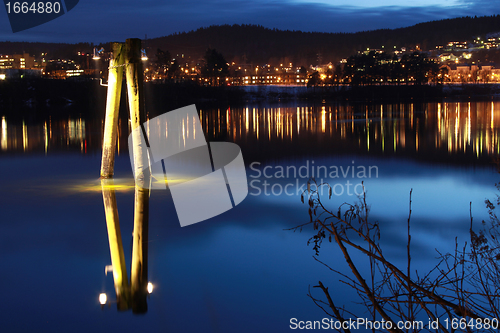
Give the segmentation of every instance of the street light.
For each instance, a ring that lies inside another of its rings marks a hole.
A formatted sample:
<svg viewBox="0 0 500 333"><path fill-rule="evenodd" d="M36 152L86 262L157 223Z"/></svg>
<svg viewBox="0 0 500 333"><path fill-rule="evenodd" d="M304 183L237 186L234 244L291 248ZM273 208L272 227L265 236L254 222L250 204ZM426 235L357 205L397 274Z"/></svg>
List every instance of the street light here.
<svg viewBox="0 0 500 333"><path fill-rule="evenodd" d="M141 60L145 61L148 60L148 57L147 57L145 49L141 49Z"/></svg>
<svg viewBox="0 0 500 333"><path fill-rule="evenodd" d="M102 48L99 50L98 51L96 47L94 47L93 52L93 58L91 59L95 60L99 60L100 59L100 55L104 52L104 49Z"/></svg>

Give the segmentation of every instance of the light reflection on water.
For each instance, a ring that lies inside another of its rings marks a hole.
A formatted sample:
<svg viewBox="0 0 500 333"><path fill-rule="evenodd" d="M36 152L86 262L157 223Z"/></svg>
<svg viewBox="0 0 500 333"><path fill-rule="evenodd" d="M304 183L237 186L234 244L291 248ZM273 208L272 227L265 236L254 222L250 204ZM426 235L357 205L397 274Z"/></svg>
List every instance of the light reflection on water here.
<svg viewBox="0 0 500 333"><path fill-rule="evenodd" d="M335 145L347 143L358 151L368 152L372 151L391 152L402 150L415 153L421 150L428 152L445 149L449 153L471 153L477 157L500 152L498 144L500 119L500 102L469 102L467 103L442 103L357 106L349 105L306 107L250 107L226 110L224 118L220 119L220 110L200 111L203 130L215 137L223 135L229 140L236 142L257 140L289 142L307 138L312 134L323 139L334 139Z"/></svg>
<svg viewBox="0 0 500 333"><path fill-rule="evenodd" d="M338 152L347 146L351 152L359 153L394 154L401 151L409 155L444 153L450 155L480 158L499 153L500 102L483 102L369 105L330 105L308 106L264 107L253 106L238 108L199 110L202 127L209 140L220 139L248 145L247 150L251 150L255 142L272 144L276 146L293 144L282 154L287 157L301 151L300 147L309 143L331 146L329 151ZM55 119L49 118L40 123L12 122L3 115L1 129L1 152L42 152L49 153L61 150L78 150L82 153L97 152L101 149L103 123L82 118ZM127 153L128 121L120 120L119 126L118 153ZM182 128L183 140L189 135L198 135L192 127L194 122L187 118ZM296 145L298 149L290 149L298 141L307 142Z"/></svg>

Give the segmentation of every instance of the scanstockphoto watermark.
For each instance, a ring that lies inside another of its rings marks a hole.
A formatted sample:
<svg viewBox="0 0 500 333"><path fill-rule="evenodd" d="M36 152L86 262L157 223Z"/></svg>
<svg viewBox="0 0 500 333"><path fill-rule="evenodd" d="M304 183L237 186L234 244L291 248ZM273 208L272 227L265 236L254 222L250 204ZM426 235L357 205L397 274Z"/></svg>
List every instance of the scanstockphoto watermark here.
<svg viewBox="0 0 500 333"><path fill-rule="evenodd" d="M365 179L378 178L379 174L378 170L378 166L372 165L367 166L363 165L357 165L353 159L350 165L317 165L314 160L308 160L300 165L290 165L286 166L278 165L267 165L263 167L260 162L252 162L249 166L249 194L255 196L265 195L266 196L298 196L308 189L308 181L315 178L317 185L327 182L330 184L333 195L338 196L348 195L349 196L360 196L364 194L364 187L362 183ZM329 193L329 189L323 186L319 186L311 190L317 190L320 195Z"/></svg>

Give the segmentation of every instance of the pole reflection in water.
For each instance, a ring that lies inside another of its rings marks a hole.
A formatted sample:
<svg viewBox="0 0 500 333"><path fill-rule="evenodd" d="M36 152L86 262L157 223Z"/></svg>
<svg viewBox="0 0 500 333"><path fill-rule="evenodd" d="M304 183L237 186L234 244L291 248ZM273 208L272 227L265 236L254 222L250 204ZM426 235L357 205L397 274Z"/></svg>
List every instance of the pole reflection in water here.
<svg viewBox="0 0 500 333"><path fill-rule="evenodd" d="M208 140L232 141L243 147L246 156L251 157L252 152L259 157L267 152L275 158L281 153L288 158L293 154L300 156L308 153L312 149L330 153L342 153L346 151L363 154L381 155L402 154L434 159L442 157L448 161L450 156L469 161L482 159L487 161L491 155L500 153L500 101L482 102L447 102L441 103L381 104L323 104L315 106L245 107L218 108L200 110L200 121ZM39 123L13 120L1 115L0 144L0 154L13 153L43 153L48 155L62 151L75 151L83 154L101 151L102 145L101 122L83 118L45 119ZM129 121L124 119L119 121L117 140L118 154L126 152ZM183 125L184 135L196 135L192 119L186 118ZM171 137L166 130L164 136ZM184 144L181 134L180 145Z"/></svg>
<svg viewBox="0 0 500 333"><path fill-rule="evenodd" d="M149 200L150 190L143 188L142 184L136 183L135 189L134 210L134 221L133 242L131 276L132 308L134 313L143 313L147 312L147 301L148 267L147 263L148 255L148 234L149 212ZM150 183L149 178L146 182Z"/></svg>
<svg viewBox="0 0 500 333"><path fill-rule="evenodd" d="M101 183L105 213L108 236L113 274L117 303L117 308L122 311L129 309L130 297L130 289L129 285L122 241L120 229L118 211L113 179L101 179Z"/></svg>
<svg viewBox="0 0 500 333"><path fill-rule="evenodd" d="M152 292L152 284L148 283L148 267L147 263L148 257L148 247L149 199L150 189L141 187L141 184L136 184L135 188L134 209L134 223L132 257L131 274L131 280L129 284L119 222L118 211L113 179L101 179L101 183L109 243L117 305L117 310L124 311L132 308L133 313L140 314L147 312L147 298L149 293ZM101 304L105 304L109 300L101 293L100 300ZM149 182L146 176L146 182Z"/></svg>

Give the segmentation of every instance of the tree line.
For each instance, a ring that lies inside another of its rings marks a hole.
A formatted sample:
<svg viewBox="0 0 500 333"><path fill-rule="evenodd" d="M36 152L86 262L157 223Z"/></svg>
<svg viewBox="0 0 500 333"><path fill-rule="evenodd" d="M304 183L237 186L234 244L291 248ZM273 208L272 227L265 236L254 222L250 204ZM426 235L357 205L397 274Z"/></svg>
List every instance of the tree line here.
<svg viewBox="0 0 500 333"><path fill-rule="evenodd" d="M409 54L405 54L400 58L394 54L389 54L385 52L371 51L350 56L347 60L345 64L329 68L323 75L316 71L311 74L308 83L309 86L319 85L344 84L358 85L371 84L420 84L432 82L438 83L442 83L447 69L440 68L440 64L427 57L425 53L415 52Z"/></svg>

